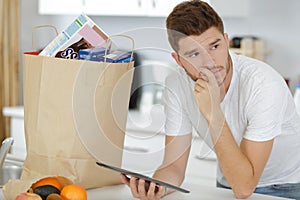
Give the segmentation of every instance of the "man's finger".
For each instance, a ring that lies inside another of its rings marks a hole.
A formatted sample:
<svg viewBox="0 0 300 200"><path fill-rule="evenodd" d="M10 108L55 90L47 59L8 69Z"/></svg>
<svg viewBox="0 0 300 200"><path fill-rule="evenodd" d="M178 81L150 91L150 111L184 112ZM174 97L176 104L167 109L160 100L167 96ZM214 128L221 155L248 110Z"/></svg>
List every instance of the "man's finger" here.
<svg viewBox="0 0 300 200"><path fill-rule="evenodd" d="M167 188L163 186L159 186L159 188L156 194L157 197L161 197L165 194L167 189L165 189Z"/></svg>
<svg viewBox="0 0 300 200"><path fill-rule="evenodd" d="M199 92L200 90L208 88L207 87L208 82L207 84L207 82L201 79L198 79L195 83L195 88L194 89Z"/></svg>
<svg viewBox="0 0 300 200"><path fill-rule="evenodd" d="M145 184L145 180L141 179L139 179L138 184L138 192L140 197L145 197L146 195Z"/></svg>
<svg viewBox="0 0 300 200"><path fill-rule="evenodd" d="M120 176L122 183L127 184L125 185L130 186L130 179L125 175L121 173L120 172Z"/></svg>
<svg viewBox="0 0 300 200"><path fill-rule="evenodd" d="M199 75L200 75L199 79L201 79L205 81L206 82L208 82L208 79L206 75L202 73L201 72L200 70Z"/></svg>
<svg viewBox="0 0 300 200"><path fill-rule="evenodd" d="M209 69L205 68L201 68L200 73L206 76L208 80L209 83L216 83L216 79L214 75Z"/></svg>
<svg viewBox="0 0 300 200"><path fill-rule="evenodd" d="M137 189L136 178L135 177L131 177L130 180L130 188L133 195L133 196L137 198L138 196L139 198L139 194Z"/></svg>
<svg viewBox="0 0 300 200"><path fill-rule="evenodd" d="M151 182L149 186L148 193L147 191L147 196L148 198L153 199L155 197L155 193L156 185L154 182Z"/></svg>

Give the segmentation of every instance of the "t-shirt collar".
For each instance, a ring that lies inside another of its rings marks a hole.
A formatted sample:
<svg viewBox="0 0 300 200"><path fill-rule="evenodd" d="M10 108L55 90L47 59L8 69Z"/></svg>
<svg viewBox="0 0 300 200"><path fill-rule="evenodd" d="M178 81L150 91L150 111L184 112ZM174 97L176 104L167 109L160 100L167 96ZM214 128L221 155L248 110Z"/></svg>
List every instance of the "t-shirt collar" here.
<svg viewBox="0 0 300 200"><path fill-rule="evenodd" d="M234 85L236 81L236 54L234 52L230 51L229 50L229 54L231 58L232 62L232 75L229 87L222 102L221 101L221 105L224 104L231 95L234 87Z"/></svg>

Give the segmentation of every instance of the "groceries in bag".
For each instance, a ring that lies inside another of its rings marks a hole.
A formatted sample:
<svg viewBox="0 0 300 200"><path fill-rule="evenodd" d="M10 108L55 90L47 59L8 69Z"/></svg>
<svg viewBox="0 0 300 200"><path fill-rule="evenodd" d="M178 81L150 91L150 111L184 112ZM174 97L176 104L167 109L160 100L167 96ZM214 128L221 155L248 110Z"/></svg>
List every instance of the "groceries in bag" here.
<svg viewBox="0 0 300 200"><path fill-rule="evenodd" d="M89 49L81 49L79 52L79 59L82 60L96 61L100 62L117 63L126 63L130 62L134 60L132 52L131 52L124 50L116 50L109 52L111 51L104 49L106 48L91 48Z"/></svg>
<svg viewBox="0 0 300 200"><path fill-rule="evenodd" d="M101 47L99 48L95 47L97 48L81 49L79 51L79 60L85 60L94 61L98 61L100 57L104 56L105 54L105 50L107 55L109 52L110 51L105 49L107 48Z"/></svg>
<svg viewBox="0 0 300 200"><path fill-rule="evenodd" d="M78 59L78 53L80 49L84 49L96 47L106 47L106 41L108 37L101 28L100 28L86 15L82 14L75 20L51 42L47 45L45 49L38 55L43 56L57 57L71 59Z"/></svg>

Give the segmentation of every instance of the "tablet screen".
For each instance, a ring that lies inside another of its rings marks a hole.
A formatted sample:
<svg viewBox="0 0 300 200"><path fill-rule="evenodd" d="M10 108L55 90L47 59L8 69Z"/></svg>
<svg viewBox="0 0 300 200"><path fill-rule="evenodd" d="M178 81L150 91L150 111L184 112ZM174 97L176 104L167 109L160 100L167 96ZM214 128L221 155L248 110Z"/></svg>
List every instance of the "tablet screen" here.
<svg viewBox="0 0 300 200"><path fill-rule="evenodd" d="M169 188L174 189L181 192L187 193L191 192L187 190L171 184L158 180L157 179L146 176L139 173L134 172L120 168L113 166L108 165L100 162L96 162L98 165L109 169L114 170L126 175L132 176L138 178L144 179L146 181L153 182L159 185L161 185Z"/></svg>

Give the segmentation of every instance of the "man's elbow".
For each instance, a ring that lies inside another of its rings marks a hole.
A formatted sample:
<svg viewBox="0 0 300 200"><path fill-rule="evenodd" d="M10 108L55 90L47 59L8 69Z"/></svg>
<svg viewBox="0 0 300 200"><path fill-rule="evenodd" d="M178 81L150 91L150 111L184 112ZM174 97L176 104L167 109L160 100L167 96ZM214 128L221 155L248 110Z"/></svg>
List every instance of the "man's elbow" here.
<svg viewBox="0 0 300 200"><path fill-rule="evenodd" d="M237 191L239 192L234 192L234 195L236 199L246 199L252 195L254 193L250 191Z"/></svg>
<svg viewBox="0 0 300 200"><path fill-rule="evenodd" d="M254 190L253 188L247 187L243 187L234 189L233 190L235 198L240 199L245 199L249 197L253 194Z"/></svg>

